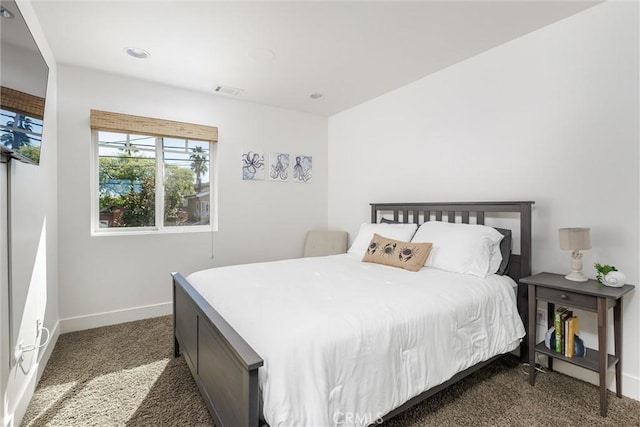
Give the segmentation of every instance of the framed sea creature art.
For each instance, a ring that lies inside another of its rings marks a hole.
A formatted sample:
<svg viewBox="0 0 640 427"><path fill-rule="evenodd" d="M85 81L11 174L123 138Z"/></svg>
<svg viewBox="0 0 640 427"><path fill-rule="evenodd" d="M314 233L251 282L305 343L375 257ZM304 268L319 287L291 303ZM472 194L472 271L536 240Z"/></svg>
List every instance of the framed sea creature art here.
<svg viewBox="0 0 640 427"><path fill-rule="evenodd" d="M242 175L242 180L265 180L265 162L264 153L252 151L247 151L242 153L241 159Z"/></svg>
<svg viewBox="0 0 640 427"><path fill-rule="evenodd" d="M269 156L269 179L273 181L278 181L285 182L288 180L290 172L290 157L288 153L275 152L271 152Z"/></svg>
<svg viewBox="0 0 640 427"><path fill-rule="evenodd" d="M312 178L312 171L313 165L312 156L304 155L294 155L293 158L293 166L292 181L302 183L307 183L311 182Z"/></svg>

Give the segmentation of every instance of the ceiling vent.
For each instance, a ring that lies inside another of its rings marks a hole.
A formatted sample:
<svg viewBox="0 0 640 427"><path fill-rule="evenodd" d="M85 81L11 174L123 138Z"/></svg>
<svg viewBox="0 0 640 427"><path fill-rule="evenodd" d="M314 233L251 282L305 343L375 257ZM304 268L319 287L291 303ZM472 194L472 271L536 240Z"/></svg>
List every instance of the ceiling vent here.
<svg viewBox="0 0 640 427"><path fill-rule="evenodd" d="M242 89L232 88L234 87L222 86L217 86L214 91L214 92L232 96L236 96L240 95L243 91Z"/></svg>

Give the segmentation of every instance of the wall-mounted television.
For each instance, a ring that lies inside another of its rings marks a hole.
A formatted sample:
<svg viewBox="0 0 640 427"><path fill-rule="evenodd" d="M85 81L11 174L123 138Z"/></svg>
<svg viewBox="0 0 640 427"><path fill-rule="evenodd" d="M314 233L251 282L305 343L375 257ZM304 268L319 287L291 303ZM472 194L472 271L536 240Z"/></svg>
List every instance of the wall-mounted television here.
<svg viewBox="0 0 640 427"><path fill-rule="evenodd" d="M26 163L39 164L43 130L45 101L49 69L16 3L10 0L0 0L0 121L0 152L3 158L14 158Z"/></svg>

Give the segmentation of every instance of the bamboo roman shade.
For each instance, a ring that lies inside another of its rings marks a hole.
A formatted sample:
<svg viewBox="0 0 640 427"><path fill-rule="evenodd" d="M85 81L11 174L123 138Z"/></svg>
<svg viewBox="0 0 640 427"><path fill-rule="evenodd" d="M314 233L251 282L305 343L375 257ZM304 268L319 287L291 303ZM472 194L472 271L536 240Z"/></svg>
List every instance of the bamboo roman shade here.
<svg viewBox="0 0 640 427"><path fill-rule="evenodd" d="M218 138L218 130L216 127L165 120L96 110L91 110L90 123L92 129L113 132L130 133L153 136L163 136L217 142Z"/></svg>
<svg viewBox="0 0 640 427"><path fill-rule="evenodd" d="M46 99L23 92L2 86L0 86L0 105L2 109L34 118L43 120L45 100Z"/></svg>

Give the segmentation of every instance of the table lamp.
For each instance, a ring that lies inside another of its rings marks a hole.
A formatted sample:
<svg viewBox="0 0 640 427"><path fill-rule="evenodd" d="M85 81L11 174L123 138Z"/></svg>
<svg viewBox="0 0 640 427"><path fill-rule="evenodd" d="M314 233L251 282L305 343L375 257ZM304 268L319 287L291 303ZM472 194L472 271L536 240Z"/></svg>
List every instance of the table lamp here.
<svg viewBox="0 0 640 427"><path fill-rule="evenodd" d="M589 279L581 272L583 267L581 250L591 249L590 232L590 228L560 228L559 231L560 249L565 250L572 250L571 269L571 273L565 276L566 279L579 282L584 282Z"/></svg>

